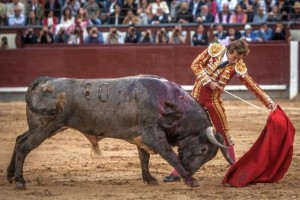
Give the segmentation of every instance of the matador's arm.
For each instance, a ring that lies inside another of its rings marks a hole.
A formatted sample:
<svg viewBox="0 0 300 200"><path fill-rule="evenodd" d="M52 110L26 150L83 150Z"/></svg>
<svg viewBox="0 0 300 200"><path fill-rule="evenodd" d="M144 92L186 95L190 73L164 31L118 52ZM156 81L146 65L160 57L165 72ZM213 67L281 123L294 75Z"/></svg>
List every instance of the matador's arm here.
<svg viewBox="0 0 300 200"><path fill-rule="evenodd" d="M236 71L238 75L240 80L241 80L251 93L253 93L261 102L263 104L268 108L271 108L271 104L272 106L274 103L272 100L260 87L251 77L247 72L247 69L244 62L242 60L235 64L235 71Z"/></svg>

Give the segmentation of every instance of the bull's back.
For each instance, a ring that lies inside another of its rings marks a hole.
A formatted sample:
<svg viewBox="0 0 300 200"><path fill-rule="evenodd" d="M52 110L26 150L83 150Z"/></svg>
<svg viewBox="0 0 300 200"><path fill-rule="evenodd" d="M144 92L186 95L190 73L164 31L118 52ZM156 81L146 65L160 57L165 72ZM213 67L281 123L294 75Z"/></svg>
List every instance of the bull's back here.
<svg viewBox="0 0 300 200"><path fill-rule="evenodd" d="M175 84L159 77L147 76L135 76L113 79L80 79L58 78L49 78L47 77L41 78L34 82L33 86L29 88L27 95L27 103L29 108L34 112L41 116L56 115L56 120L62 121L67 126L92 135L103 135L110 134L121 135L121 132L125 130L133 134L139 134L145 126L153 126L158 120L161 103L168 99L174 102L174 88ZM169 88L173 88L171 92Z"/></svg>

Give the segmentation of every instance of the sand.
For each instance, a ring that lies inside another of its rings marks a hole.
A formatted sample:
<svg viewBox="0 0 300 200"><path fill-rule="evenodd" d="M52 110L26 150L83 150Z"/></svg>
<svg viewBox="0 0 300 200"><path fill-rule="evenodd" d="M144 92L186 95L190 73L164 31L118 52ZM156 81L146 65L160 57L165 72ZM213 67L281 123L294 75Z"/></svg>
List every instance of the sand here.
<svg viewBox="0 0 300 200"><path fill-rule="evenodd" d="M153 176L159 180L160 186L149 186L144 184L141 177L141 170L136 146L120 140L112 139L105 139L100 142L100 147L103 155L96 157L91 154L91 146L85 137L75 130L68 129L47 140L29 154L24 164L24 177L27 182L27 190L15 190L15 184L9 184L6 180L6 169L10 161L16 137L27 130L25 110L25 102L13 102L11 103L0 103L0 200L21 199L33 200L40 199L71 200L78 199L82 200L95 199L170 199L174 200L197 199L300 199L300 137L296 133L293 160L288 171L282 180L277 183L261 183L240 188L224 186L221 182L229 167L219 151L217 156L203 166L194 176L199 181L200 186L196 188L191 188L185 185L184 182L164 183L161 179L170 172L172 167L158 155L151 156L150 163L150 170ZM230 130L236 144L235 147L238 159L248 150L258 137L266 123L268 114L239 101L227 100L225 104ZM291 101L278 99L276 101L285 111L295 126L296 130L300 130L300 100ZM259 102L252 100L254 104L261 106Z"/></svg>

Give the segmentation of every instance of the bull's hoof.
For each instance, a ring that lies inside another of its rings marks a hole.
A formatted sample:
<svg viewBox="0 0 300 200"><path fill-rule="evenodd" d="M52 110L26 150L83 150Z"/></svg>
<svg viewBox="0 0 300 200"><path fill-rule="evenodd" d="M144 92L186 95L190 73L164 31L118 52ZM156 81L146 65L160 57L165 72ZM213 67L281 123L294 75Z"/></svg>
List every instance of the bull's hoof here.
<svg viewBox="0 0 300 200"><path fill-rule="evenodd" d="M148 180L147 185L154 186L159 185L159 182L155 179L150 181L149 182Z"/></svg>
<svg viewBox="0 0 300 200"><path fill-rule="evenodd" d="M174 182L181 181L181 177L179 176L174 176L170 175L163 178L164 183L165 182Z"/></svg>
<svg viewBox="0 0 300 200"><path fill-rule="evenodd" d="M16 183L16 189L21 190L25 190L26 188L26 184L25 183L17 182Z"/></svg>
<svg viewBox="0 0 300 200"><path fill-rule="evenodd" d="M199 185L198 181L196 179L192 178L187 178L189 179L185 179L185 184L190 187L198 187Z"/></svg>
<svg viewBox="0 0 300 200"><path fill-rule="evenodd" d="M7 175L7 181L11 184L12 184L14 179L14 175L8 174Z"/></svg>

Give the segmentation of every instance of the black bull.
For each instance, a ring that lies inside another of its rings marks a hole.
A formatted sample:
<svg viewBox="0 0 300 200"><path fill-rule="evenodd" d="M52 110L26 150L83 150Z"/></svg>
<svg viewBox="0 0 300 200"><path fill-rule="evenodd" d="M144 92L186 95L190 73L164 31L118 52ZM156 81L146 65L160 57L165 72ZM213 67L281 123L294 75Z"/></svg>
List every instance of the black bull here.
<svg viewBox="0 0 300 200"><path fill-rule="evenodd" d="M197 180L191 177L202 165L214 157L220 147L225 158L229 161L226 147L222 145L224 139L219 133L214 133L207 115L205 111L190 94L176 84L159 77L142 75L141 76L127 77L116 79L75 79L40 77L29 86L26 96L26 111L29 130L17 137L13 154L7 170L7 178L10 183L16 182L17 188L25 189L25 182L23 175L23 166L26 156L48 138L69 127L82 132L89 140L94 148L98 150L98 141L106 137L121 139L137 145L141 164L143 182L150 184L158 184L157 180L150 174L148 166L150 154L157 153L178 171L188 186L198 186ZM178 146L178 157L173 150L172 146Z"/></svg>

